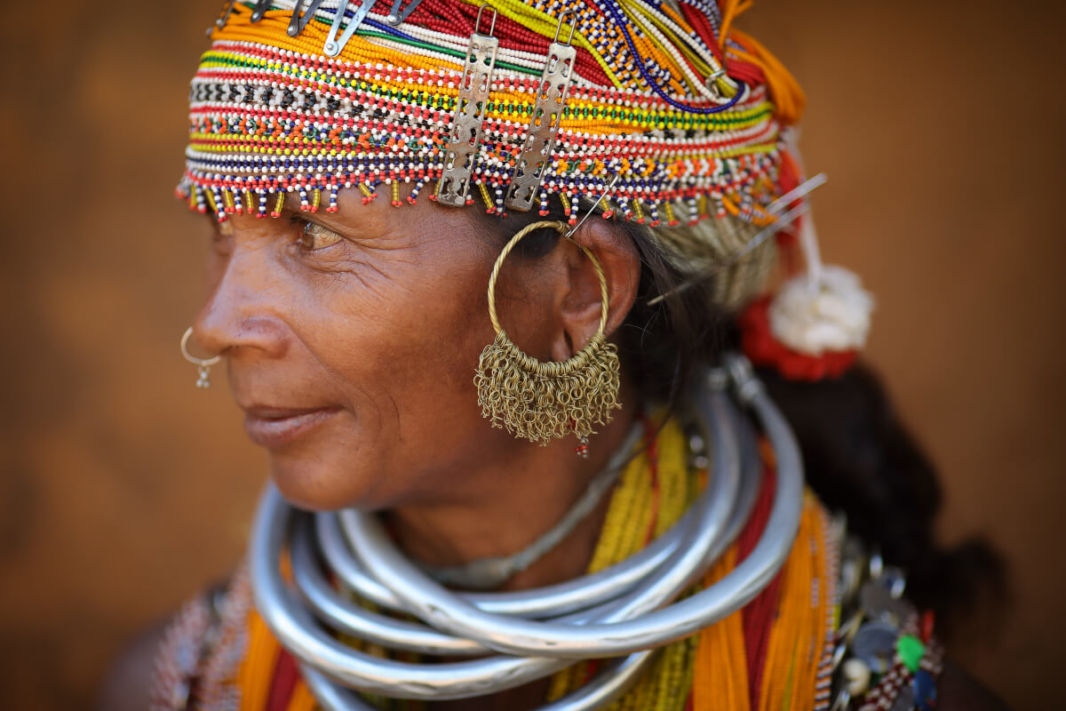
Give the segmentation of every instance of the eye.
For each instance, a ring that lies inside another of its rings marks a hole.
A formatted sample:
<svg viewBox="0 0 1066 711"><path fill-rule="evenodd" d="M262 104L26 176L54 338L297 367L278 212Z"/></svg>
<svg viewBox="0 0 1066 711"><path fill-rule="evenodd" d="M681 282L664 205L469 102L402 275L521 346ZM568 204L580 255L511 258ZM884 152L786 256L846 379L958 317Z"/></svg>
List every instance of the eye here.
<svg viewBox="0 0 1066 711"><path fill-rule="evenodd" d="M298 240L299 245L302 250L309 251L324 249L337 243L343 239L341 235L315 222L303 221Z"/></svg>

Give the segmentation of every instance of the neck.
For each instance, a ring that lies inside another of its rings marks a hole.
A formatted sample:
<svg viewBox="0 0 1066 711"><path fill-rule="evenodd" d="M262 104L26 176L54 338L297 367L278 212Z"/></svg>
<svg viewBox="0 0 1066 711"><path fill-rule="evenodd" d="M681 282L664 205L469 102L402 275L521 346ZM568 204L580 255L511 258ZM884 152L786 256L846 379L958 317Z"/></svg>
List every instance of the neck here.
<svg viewBox="0 0 1066 711"><path fill-rule="evenodd" d="M633 394L624 392L624 407L591 441L588 459L575 455L576 440L569 438L553 442L544 448L524 441L509 443L510 453L463 473L464 495L393 508L386 517L400 546L414 559L433 566L455 566L483 558L508 556L523 550L562 519L627 438L636 417ZM504 589L532 588L559 582L582 574L591 557L610 497L604 495L596 507L558 544L506 583Z"/></svg>

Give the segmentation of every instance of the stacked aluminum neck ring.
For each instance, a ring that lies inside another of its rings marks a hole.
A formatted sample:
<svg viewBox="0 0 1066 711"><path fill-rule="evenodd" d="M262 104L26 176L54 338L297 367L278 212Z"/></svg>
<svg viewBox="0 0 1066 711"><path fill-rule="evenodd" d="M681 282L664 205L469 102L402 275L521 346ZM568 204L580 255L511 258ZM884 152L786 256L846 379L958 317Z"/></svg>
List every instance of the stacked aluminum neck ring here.
<svg viewBox="0 0 1066 711"><path fill-rule="evenodd" d="M290 508L272 486L265 493L257 515L250 554L251 578L258 610L281 644L300 661L304 676L318 700L327 709L371 709L353 690L396 698L439 700L487 695L533 681L584 659L614 657L588 684L543 709L572 710L598 708L622 694L657 648L696 632L744 606L771 581L787 557L799 526L803 481L801 457L790 429L742 357L728 356L725 370L710 370L692 401L694 414L712 450L711 477L706 490L673 528L639 553L603 571L549 587L508 593L454 593L437 584L399 551L374 516L353 510L310 516ZM767 524L753 552L720 581L684 599L673 601L705 572L731 544L749 516L757 490L761 465L750 426L737 405L750 408L776 454L777 485ZM382 659L353 649L336 638L343 633L392 649L468 660L429 664L415 664ZM421 622L409 622L369 611L332 587L316 559L316 548L329 567L328 574L357 595L382 608L412 616ZM287 585L280 571L279 558L288 546L295 585ZM732 381L735 398L725 391Z"/></svg>

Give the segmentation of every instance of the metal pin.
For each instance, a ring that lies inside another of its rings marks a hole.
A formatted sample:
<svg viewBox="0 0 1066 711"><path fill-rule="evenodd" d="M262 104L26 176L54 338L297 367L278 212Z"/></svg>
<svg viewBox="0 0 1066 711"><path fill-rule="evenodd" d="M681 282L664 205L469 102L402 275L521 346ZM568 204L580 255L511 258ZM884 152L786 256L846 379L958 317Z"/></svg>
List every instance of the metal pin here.
<svg viewBox="0 0 1066 711"><path fill-rule="evenodd" d="M294 37L299 35L305 28L308 23L314 16L317 10L321 4L323 0L309 0L309 5L306 9L302 9L304 5L305 0L296 0L289 25L287 29L287 34Z"/></svg>
<svg viewBox="0 0 1066 711"><path fill-rule="evenodd" d="M608 194L615 186L622 174L616 174L604 191L593 204L582 218L563 236L568 238L575 234L584 223L595 211Z"/></svg>
<svg viewBox="0 0 1066 711"><path fill-rule="evenodd" d="M207 36L210 37L213 30L215 28L220 29L224 28L227 20L232 11L235 4L236 0L227 0L224 4L219 16L214 23L214 27L208 27L206 31Z"/></svg>
<svg viewBox="0 0 1066 711"><path fill-rule="evenodd" d="M215 25L220 29L224 27L227 20L232 11L235 4L235 0L228 0L219 18L216 20Z"/></svg>
<svg viewBox="0 0 1066 711"><path fill-rule="evenodd" d="M256 4L253 9L250 20L253 23L259 22L263 17L271 5L271 0L257 0Z"/></svg>
<svg viewBox="0 0 1066 711"><path fill-rule="evenodd" d="M342 0L338 6L323 49L325 55L332 57L338 56L365 18L374 4L374 0L363 0L348 23L338 40L337 34L339 29L343 24L350 0Z"/></svg>
<svg viewBox="0 0 1066 711"><path fill-rule="evenodd" d="M404 22L413 11L420 4L421 0L409 0L409 4L402 10L399 9L404 0L394 0L390 9L390 12L387 18L387 22L392 26L396 26Z"/></svg>

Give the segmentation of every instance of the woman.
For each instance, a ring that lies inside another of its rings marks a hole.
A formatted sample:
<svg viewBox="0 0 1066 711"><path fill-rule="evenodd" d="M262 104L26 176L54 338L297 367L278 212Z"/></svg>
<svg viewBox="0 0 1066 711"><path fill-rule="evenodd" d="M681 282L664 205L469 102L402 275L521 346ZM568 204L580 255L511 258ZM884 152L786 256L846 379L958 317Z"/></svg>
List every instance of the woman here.
<svg viewBox="0 0 1066 711"><path fill-rule="evenodd" d="M270 453L272 482L260 507L246 571L181 611L161 642L149 696L153 708L361 708L366 707L553 708L983 708L993 703L943 664L930 610L952 573L988 561L979 548L948 556L931 547L929 528L936 496L929 470L883 407L876 384L852 363L867 329L870 300L850 273L820 264L804 197L819 181L804 180L786 130L802 112L803 96L784 68L753 39L732 27L740 3L606 1L473 4L426 0L408 3L230 2L192 86L189 163L179 192L214 224L213 292L181 346L207 386L210 366L223 357L250 437ZM778 254L790 279L773 299L762 298ZM764 368L771 398L738 349ZM809 481L838 517L802 486L804 460ZM144 708L130 687L117 695Z"/></svg>

